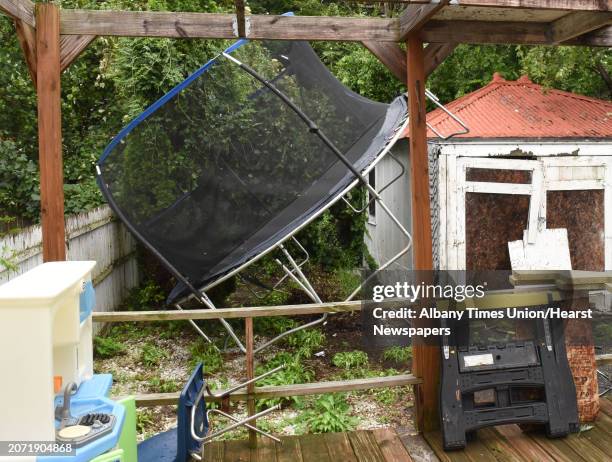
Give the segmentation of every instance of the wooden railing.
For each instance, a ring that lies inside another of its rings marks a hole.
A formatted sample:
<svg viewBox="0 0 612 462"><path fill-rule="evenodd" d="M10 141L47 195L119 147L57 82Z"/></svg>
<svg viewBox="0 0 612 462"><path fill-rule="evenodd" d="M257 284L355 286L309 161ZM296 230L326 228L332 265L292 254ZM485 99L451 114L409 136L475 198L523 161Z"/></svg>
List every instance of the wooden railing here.
<svg viewBox="0 0 612 462"><path fill-rule="evenodd" d="M93 321L97 323L170 321L228 319L245 318L245 345L253 345L253 332L252 325L254 317L285 316L293 316L329 313L356 312L361 310L363 302L359 301L346 302L240 308L224 308L213 310L208 309L140 311L134 312L93 312ZM393 387L412 386L422 382L411 373L391 376L349 380L332 381L274 386L254 387L249 390L242 389L230 395L230 401L248 401L248 415L253 415L255 411L254 399L288 397ZM136 395L136 404L140 407L177 404L179 393L157 393ZM245 360L246 379L253 379L254 361L253 348L247 348ZM220 400L214 397L207 397L208 401L215 402ZM254 433L250 430L249 438L254 440Z"/></svg>
<svg viewBox="0 0 612 462"><path fill-rule="evenodd" d="M251 323L254 317L311 315L326 313L361 312L363 301L344 302L255 307L243 308L197 309L181 311L173 310L140 311L134 312L93 312L93 321L101 323L174 321L195 320L231 319L244 318L246 323ZM250 392L241 390L231 395L230 401L243 401L266 398L288 397L393 387L409 386L421 384L421 380L410 373L393 376L287 385L256 387ZM179 393L155 393L136 395L136 404L141 407L177 404ZM596 356L597 365L612 363L612 353ZM245 359L246 363L254 364L253 354L246 354ZM219 398L209 397L208 401L217 402ZM252 333L252 329L245 329L246 332Z"/></svg>

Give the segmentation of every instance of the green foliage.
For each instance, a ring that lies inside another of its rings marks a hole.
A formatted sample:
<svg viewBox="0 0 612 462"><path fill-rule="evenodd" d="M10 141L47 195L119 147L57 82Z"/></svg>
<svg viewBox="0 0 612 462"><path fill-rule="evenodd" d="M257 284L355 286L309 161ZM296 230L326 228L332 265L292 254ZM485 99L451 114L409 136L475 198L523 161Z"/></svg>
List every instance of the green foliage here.
<svg viewBox="0 0 612 462"><path fill-rule="evenodd" d="M125 302L126 309L131 311L146 310L150 310L161 305L166 298L166 295L161 287L154 280L148 280L140 286L131 289Z"/></svg>
<svg viewBox="0 0 612 462"><path fill-rule="evenodd" d="M94 164L107 143L128 121L227 45L228 41L98 37L62 75L62 112L64 167L64 190L67 213L85 211L103 202L94 180ZM460 45L428 79L428 85L445 103L489 83L494 72L500 72L508 79L515 79L525 72L541 85L601 98L610 98L611 92L612 50L603 48L563 47L535 47L507 45ZM10 18L0 16L0 161L0 213L32 221L39 220L39 190L36 111L36 96ZM374 267L364 245L365 214L353 214L340 202L299 234L314 262L331 269L359 267L364 260ZM323 61L345 85L367 97L387 102L405 90L403 86L361 43L317 42L312 45ZM61 0L64 8L97 8L125 10L228 12L234 10L231 2L212 0ZM284 0L256 0L248 2L252 12L277 14L292 10L299 15L382 16L379 4L360 5L354 2L333 3L310 0L291 2ZM139 195L153 195L161 206L168 202L168 190L189 187L192 177L185 175L185 184L177 185L170 175L186 164L185 153L192 145L173 150L165 165L160 166L155 156L159 151L152 150L139 167L155 180L156 190L136 188L139 174L127 179ZM286 294L276 292L266 297L266 304L283 304ZM228 75L221 83L230 91L237 87L236 75ZM401 10L401 6L385 5L384 14L394 16ZM156 138L155 127L145 135L145 141L172 142ZM355 203L363 203L364 192L357 189L350 199ZM273 136L263 134L269 144L276 142ZM303 174L303 167L299 165L295 174ZM207 134L216 127L207 127ZM139 196L127 195L131 200Z"/></svg>
<svg viewBox="0 0 612 462"><path fill-rule="evenodd" d="M142 348L140 356L140 360L142 364L148 367L154 367L159 366L162 361L168 357L168 353L162 348L149 343L146 343Z"/></svg>
<svg viewBox="0 0 612 462"><path fill-rule="evenodd" d="M254 330L259 333L266 335L277 335L290 329L296 326L297 324L294 320L285 316L277 316L275 317L258 317L253 319L254 323Z"/></svg>
<svg viewBox="0 0 612 462"><path fill-rule="evenodd" d="M535 47L519 47L517 53L521 61L522 72L528 75L535 82L543 86L600 98L608 99L612 98L612 88L606 84L605 78L609 79L612 72L612 50L608 48L562 47L552 47L539 46Z"/></svg>
<svg viewBox="0 0 612 462"><path fill-rule="evenodd" d="M368 366L369 359L367 353L357 350L349 352L343 352L337 353L333 356L332 360L332 364L335 366L346 370L355 369Z"/></svg>
<svg viewBox="0 0 612 462"><path fill-rule="evenodd" d="M18 266L13 260L15 252L7 246L3 246L0 250L0 269L3 267L6 271L10 272L18 270Z"/></svg>
<svg viewBox="0 0 612 462"><path fill-rule="evenodd" d="M282 365L286 366L279 371L258 381L258 386L275 385L287 385L304 383L308 383L314 379L314 373L312 369L304 364L298 356L286 352L282 352L277 354L270 360L256 368L256 375L260 375ZM257 400L257 407L260 409L269 407L281 403L293 402L298 403L299 401L298 397L288 397L286 398L274 398Z"/></svg>
<svg viewBox="0 0 612 462"><path fill-rule="evenodd" d="M334 272L333 276L334 284L338 287L339 291L339 299L344 299L350 295L359 285L361 282L361 276L359 272L355 272L354 268L346 269L341 268Z"/></svg>
<svg viewBox="0 0 612 462"><path fill-rule="evenodd" d="M39 202L40 198L39 193L38 168L36 163L29 156L25 149L14 141L2 139L2 129L0 124L0 210L12 216L17 216L29 218L35 218L38 214Z"/></svg>
<svg viewBox="0 0 612 462"><path fill-rule="evenodd" d="M325 336L320 329L311 328L298 331L286 337L286 343L290 346L297 349L295 353L296 357L309 358L314 353L316 349L322 347L325 341Z"/></svg>
<svg viewBox="0 0 612 462"><path fill-rule="evenodd" d="M125 349L124 345L120 341L113 337L108 337L98 336L94 338L94 352L96 357L100 359L105 359L109 358L125 353Z"/></svg>
<svg viewBox="0 0 612 462"><path fill-rule="evenodd" d="M349 414L351 409L346 400L346 396L341 394L327 394L319 397L315 402L313 408L302 413L298 419L299 422L307 427L310 432L314 433L343 432L353 430L358 423L358 419Z"/></svg>
<svg viewBox="0 0 612 462"><path fill-rule="evenodd" d="M383 359L397 362L398 363L407 363L412 357L412 348L409 346L393 346L386 349L383 353Z"/></svg>
<svg viewBox="0 0 612 462"><path fill-rule="evenodd" d="M207 342L203 339L199 337L192 345L190 349L191 355L191 366L194 367L200 363L204 363L204 369L207 374L211 374L223 369L224 360L219 350L214 345Z"/></svg>
<svg viewBox="0 0 612 462"><path fill-rule="evenodd" d="M160 377L152 377L148 382L149 387L151 392L156 393L170 393L179 391L181 388L181 384L177 380L169 379L164 379Z"/></svg>
<svg viewBox="0 0 612 462"><path fill-rule="evenodd" d="M153 411L150 409L137 409L136 416L136 426L138 434L147 434L152 427L154 426L155 422Z"/></svg>

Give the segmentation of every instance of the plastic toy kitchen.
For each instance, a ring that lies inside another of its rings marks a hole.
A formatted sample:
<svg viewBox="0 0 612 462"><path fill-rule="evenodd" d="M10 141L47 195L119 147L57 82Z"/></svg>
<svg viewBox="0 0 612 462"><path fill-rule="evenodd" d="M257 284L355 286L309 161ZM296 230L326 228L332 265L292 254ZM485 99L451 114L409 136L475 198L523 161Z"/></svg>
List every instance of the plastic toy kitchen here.
<svg viewBox="0 0 612 462"><path fill-rule="evenodd" d="M46 263L0 286L0 369L2 376L0 399L0 440L3 444L0 460L72 462L83 461L133 461L136 457L135 421L132 401L116 402L107 397L113 380L110 374L93 374L92 327L92 312L95 305L95 294L91 279L91 272L96 263L92 261Z"/></svg>

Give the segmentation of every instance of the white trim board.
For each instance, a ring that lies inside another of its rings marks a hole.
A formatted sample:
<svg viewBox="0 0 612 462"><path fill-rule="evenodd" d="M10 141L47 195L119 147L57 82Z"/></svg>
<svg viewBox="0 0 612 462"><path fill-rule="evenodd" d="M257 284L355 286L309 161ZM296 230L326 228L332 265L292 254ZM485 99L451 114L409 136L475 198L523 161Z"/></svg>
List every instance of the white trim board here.
<svg viewBox="0 0 612 462"><path fill-rule="evenodd" d="M537 141L532 142L516 140L518 141L472 141L432 142L442 147L439 155L444 156L469 157L500 157L523 154L533 156L533 158L550 156L559 157L602 156L612 156L612 142L608 141L593 142L585 141L572 142L568 141Z"/></svg>
<svg viewBox="0 0 612 462"><path fill-rule="evenodd" d="M546 191L565 190L604 190L604 240L605 270L612 270L612 156L577 156L555 157L539 156L529 160L521 159L447 155L440 157L439 195L444 198L445 207L441 207L439 219L445 224L440 229L440 264L442 269L457 270L466 270L466 232L465 228L466 210L465 205L466 193L488 193L526 195L530 195L529 220L526 242L535 243L539 235L546 231ZM466 181L467 168L515 170L532 171L531 183L524 184ZM485 147L490 150L491 145ZM611 148L612 144L606 144Z"/></svg>

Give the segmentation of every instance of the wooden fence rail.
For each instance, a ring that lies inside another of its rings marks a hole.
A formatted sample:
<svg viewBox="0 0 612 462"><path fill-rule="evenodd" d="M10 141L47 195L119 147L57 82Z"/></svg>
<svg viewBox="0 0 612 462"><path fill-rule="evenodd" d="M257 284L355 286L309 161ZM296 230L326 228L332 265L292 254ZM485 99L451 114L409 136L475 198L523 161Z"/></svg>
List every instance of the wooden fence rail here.
<svg viewBox="0 0 612 462"><path fill-rule="evenodd" d="M241 308L199 309L187 310L183 311L173 310L140 311L128 312L124 311L110 312L93 312L93 322L122 322L137 321L141 322L158 321L202 320L248 318L278 316L296 316L314 314L361 311L362 301L351 301L349 302L315 303L311 304L270 306Z"/></svg>
<svg viewBox="0 0 612 462"><path fill-rule="evenodd" d="M300 396L373 389L382 388L407 386L419 384L420 380L411 374L404 374L391 376L349 380L316 382L314 383L256 387L252 395L242 391L237 392L230 395L230 401L245 401L250 398L257 399ZM135 397L137 406L142 407L165 405L174 405L178 403L179 393L157 393L155 394L142 394ZM220 398L212 397L207 397L207 402L219 402ZM221 391L215 393L221 394Z"/></svg>

